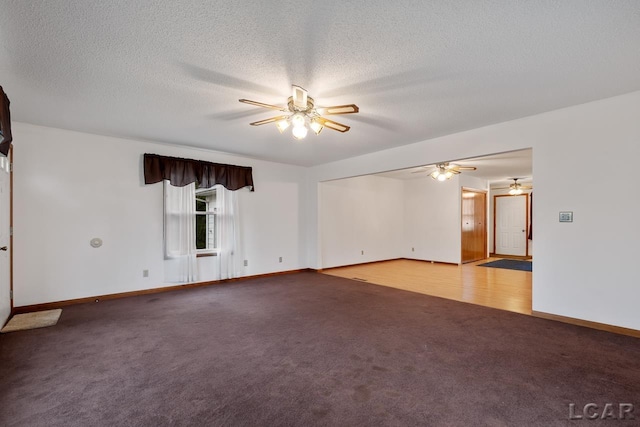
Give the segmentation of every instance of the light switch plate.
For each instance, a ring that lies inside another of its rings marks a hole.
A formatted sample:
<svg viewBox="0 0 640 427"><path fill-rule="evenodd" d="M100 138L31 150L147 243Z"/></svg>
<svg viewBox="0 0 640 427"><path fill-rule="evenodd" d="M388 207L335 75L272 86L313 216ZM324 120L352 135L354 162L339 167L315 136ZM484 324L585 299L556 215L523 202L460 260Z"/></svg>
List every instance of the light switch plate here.
<svg viewBox="0 0 640 427"><path fill-rule="evenodd" d="M571 211L563 211L559 212L559 222L573 222L573 212Z"/></svg>

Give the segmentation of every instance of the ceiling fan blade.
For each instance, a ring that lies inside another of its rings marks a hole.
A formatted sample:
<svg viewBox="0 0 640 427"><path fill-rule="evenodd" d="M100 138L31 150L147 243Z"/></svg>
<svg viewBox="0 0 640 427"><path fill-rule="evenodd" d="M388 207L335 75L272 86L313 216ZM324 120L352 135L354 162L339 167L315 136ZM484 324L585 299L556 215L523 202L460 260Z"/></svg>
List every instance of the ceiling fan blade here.
<svg viewBox="0 0 640 427"><path fill-rule="evenodd" d="M268 104L250 100L244 99L239 99L239 102L245 103L247 104L270 109L281 111L285 111L288 110L284 107Z"/></svg>
<svg viewBox="0 0 640 427"><path fill-rule="evenodd" d="M478 169L476 167L466 166L462 166L458 164L452 163L445 163L443 167L447 170L456 171L464 171L468 170L470 171Z"/></svg>
<svg viewBox="0 0 640 427"><path fill-rule="evenodd" d="M281 120L285 120L289 117L285 115L281 116L278 116L263 120L250 123L250 125L255 126L276 122Z"/></svg>
<svg viewBox="0 0 640 427"><path fill-rule="evenodd" d="M350 127L340 123L326 119L321 117L317 117L315 120L319 122L324 126L333 130L335 130L343 133L349 131Z"/></svg>
<svg viewBox="0 0 640 427"><path fill-rule="evenodd" d="M292 97L294 106L299 108L303 110L307 109L307 105L308 101L307 99L308 95L306 90L300 86L292 85L292 90L293 92Z"/></svg>
<svg viewBox="0 0 640 427"><path fill-rule="evenodd" d="M359 113L359 107L354 104L346 104L348 105L343 105L318 108L320 114L325 115L337 115L344 114Z"/></svg>
<svg viewBox="0 0 640 427"><path fill-rule="evenodd" d="M426 169L424 170L420 170L412 172L410 173L414 174L418 173L422 173L429 172Z"/></svg>

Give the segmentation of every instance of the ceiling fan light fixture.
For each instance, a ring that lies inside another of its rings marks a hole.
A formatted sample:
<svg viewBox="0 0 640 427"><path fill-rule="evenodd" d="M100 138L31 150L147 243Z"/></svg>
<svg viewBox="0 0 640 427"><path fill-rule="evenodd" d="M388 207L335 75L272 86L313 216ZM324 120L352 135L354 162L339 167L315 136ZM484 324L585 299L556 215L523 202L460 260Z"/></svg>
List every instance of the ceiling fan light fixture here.
<svg viewBox="0 0 640 427"><path fill-rule="evenodd" d="M447 168L443 165L438 165L436 170L431 173L430 176L434 179L441 182L445 181L453 177L454 173L452 171L445 169Z"/></svg>
<svg viewBox="0 0 640 427"><path fill-rule="evenodd" d="M276 121L276 125L281 134L282 133L290 126L289 120L285 119L277 122Z"/></svg>
<svg viewBox="0 0 640 427"><path fill-rule="evenodd" d="M321 112L324 111L329 115L331 114L335 115L356 113L360 112L358 106L354 104L332 106L316 109L313 98L309 97L307 91L303 88L294 84L292 87L292 96L289 96L286 107L263 103L246 99L239 99L240 102L259 107L281 111L284 115L273 117L251 123L249 124L253 126L258 126L270 123L275 123L281 134L291 126L293 137L297 140L305 139L310 128L317 136L325 127L343 133L350 131L350 127L335 121L327 119L321 116Z"/></svg>
<svg viewBox="0 0 640 427"><path fill-rule="evenodd" d="M292 132L293 137L297 140L301 140L305 138L308 132L308 130L306 126L305 125L299 126L294 125Z"/></svg>
<svg viewBox="0 0 640 427"><path fill-rule="evenodd" d="M313 132L318 136L324 127L322 124L315 120L312 120L310 124L310 127Z"/></svg>
<svg viewBox="0 0 640 427"><path fill-rule="evenodd" d="M306 123L306 119L304 114L300 113L297 113L292 116L291 117L291 123L293 124L294 128L299 127L304 127Z"/></svg>

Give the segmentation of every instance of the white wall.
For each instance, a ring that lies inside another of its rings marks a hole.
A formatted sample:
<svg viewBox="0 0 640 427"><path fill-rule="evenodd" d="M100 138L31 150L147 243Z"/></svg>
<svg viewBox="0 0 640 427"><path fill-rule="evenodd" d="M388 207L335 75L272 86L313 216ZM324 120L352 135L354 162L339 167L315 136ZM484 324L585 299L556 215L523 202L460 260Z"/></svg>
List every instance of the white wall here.
<svg viewBox="0 0 640 427"><path fill-rule="evenodd" d="M242 275L252 275L307 267L304 251L306 245L300 232L301 220L305 215L305 168L255 160L202 150L107 137L18 123L14 123L14 305L19 306L159 287L170 285L164 282L163 239L163 200L161 184L143 185L142 156L145 152L248 166L252 166L256 192L242 191L239 196L243 223L242 236L248 263ZM213 280L213 258L199 258L201 281ZM104 240L103 247L96 249L90 247L89 242L95 236ZM143 269L149 269L149 278L143 278Z"/></svg>
<svg viewBox="0 0 640 427"><path fill-rule="evenodd" d="M324 182L319 184L320 249L323 268L399 258L407 258L460 264L461 252L461 186L482 190L486 190L488 184L485 180L458 175L444 182L435 181L429 177L407 180L401 180L369 175Z"/></svg>
<svg viewBox="0 0 640 427"><path fill-rule="evenodd" d="M141 185L141 153L148 152L254 166L257 193L242 195L247 204L246 229L248 267L246 275L305 267L322 268L318 212L320 182L440 162L529 148L533 148L533 166L536 179L536 196L534 200L534 237L533 310L636 329L640 329L637 305L640 295L636 267L640 222L636 219L640 199L627 191L630 183L635 183L635 168L615 167L606 174L593 173L601 168L640 157L640 91L611 98L348 159L307 169L216 153L85 134L15 123L15 266L16 306L101 294L162 286L162 187ZM558 223L558 211L574 211L574 223ZM90 237L101 236L106 244L97 250L88 247ZM150 269L151 277L143 280L141 270ZM575 181L589 191L575 191ZM284 256L285 263L278 265L277 256ZM120 173L110 180L114 170Z"/></svg>
<svg viewBox="0 0 640 427"><path fill-rule="evenodd" d="M323 181L399 169L444 161L473 157L533 147L533 165L536 181L536 195L534 199L534 237L533 310L636 329L640 329L640 316L637 305L640 300L640 286L637 277L637 245L640 240L640 221L636 219L640 198L628 192L629 184L637 180L634 168L615 167L607 174L593 173L601 168L627 160L640 158L640 91L624 95L460 133L311 168L309 172L309 215L307 219L308 255L313 268L322 262L318 252L317 199L315 183ZM558 213L562 210L574 211L574 223L558 223ZM576 181L589 191L576 191L573 185Z"/></svg>
<svg viewBox="0 0 640 427"><path fill-rule="evenodd" d="M324 268L398 258L402 242L403 228L403 184L401 180L372 176L365 176L348 179L320 183L320 218L322 266Z"/></svg>
<svg viewBox="0 0 640 427"><path fill-rule="evenodd" d="M436 181L428 177L404 181L404 206L405 224L402 251L402 257L421 260L454 263L459 263L461 258L460 193L460 181L459 176L455 176L448 180L443 182Z"/></svg>

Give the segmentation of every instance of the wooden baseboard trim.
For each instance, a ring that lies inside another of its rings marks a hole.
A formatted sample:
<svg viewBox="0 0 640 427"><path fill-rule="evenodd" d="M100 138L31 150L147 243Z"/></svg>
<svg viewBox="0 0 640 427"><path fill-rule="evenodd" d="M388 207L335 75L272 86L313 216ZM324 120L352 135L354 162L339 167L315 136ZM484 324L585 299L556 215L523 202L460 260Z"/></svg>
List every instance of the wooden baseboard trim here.
<svg viewBox="0 0 640 427"><path fill-rule="evenodd" d="M392 259L389 259L359 263L350 264L331 267L313 270L320 273L325 271L347 267L351 267L355 266L366 265L382 263L390 261L399 260L404 258L396 258Z"/></svg>
<svg viewBox="0 0 640 427"><path fill-rule="evenodd" d="M448 265L452 265L457 266L461 264L449 262L436 261L419 259L409 258L399 258L402 259L407 260L416 261L434 264Z"/></svg>
<svg viewBox="0 0 640 427"><path fill-rule="evenodd" d="M39 311L55 309L77 304L92 303L103 301L130 297L151 294L161 293L200 287L223 284L254 279L305 272L315 271L313 269L301 269L247 276L237 278L202 282L192 283L133 291L80 298L53 302L14 307L10 315Z"/></svg>
<svg viewBox="0 0 640 427"><path fill-rule="evenodd" d="M382 263L390 261L403 260L407 260L423 262L428 263L450 265L458 265L460 264L446 262L434 261L401 257L399 258L388 259L382 260L374 261L344 265L332 267L317 269L308 269L314 271L320 273L334 269L339 269L341 268L357 266L373 264Z"/></svg>
<svg viewBox="0 0 640 427"><path fill-rule="evenodd" d="M595 322L558 315L536 311L532 311L531 315L534 317L557 321L574 325L581 326L604 331L640 338L640 330L621 327Z"/></svg>

